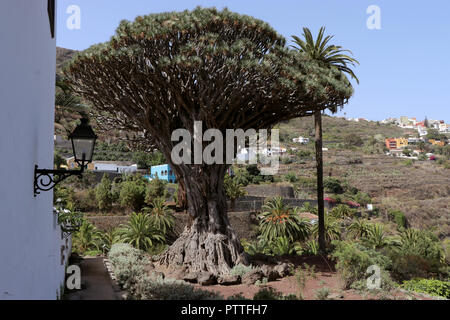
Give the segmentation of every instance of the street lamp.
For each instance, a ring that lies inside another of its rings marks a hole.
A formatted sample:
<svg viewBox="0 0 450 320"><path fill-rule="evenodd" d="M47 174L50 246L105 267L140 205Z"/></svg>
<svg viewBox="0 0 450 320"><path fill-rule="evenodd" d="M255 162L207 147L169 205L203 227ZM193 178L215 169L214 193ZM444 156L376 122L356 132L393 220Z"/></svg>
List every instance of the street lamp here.
<svg viewBox="0 0 450 320"><path fill-rule="evenodd" d="M81 122L69 136L70 141L71 140L75 162L80 166L80 170L60 170L38 169L38 165L35 165L34 186L34 196L36 197L42 191L48 191L52 189L60 182L70 176L75 175L81 177L88 163L92 162L93 153L94 153L95 144L97 137L91 127L88 123L88 119L82 117Z"/></svg>

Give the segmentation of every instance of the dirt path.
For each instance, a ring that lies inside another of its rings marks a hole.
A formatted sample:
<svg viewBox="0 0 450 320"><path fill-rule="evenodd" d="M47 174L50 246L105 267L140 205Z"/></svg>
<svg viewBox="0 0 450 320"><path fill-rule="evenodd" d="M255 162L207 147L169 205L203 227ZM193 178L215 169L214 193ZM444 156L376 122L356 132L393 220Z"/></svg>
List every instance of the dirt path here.
<svg viewBox="0 0 450 320"><path fill-rule="evenodd" d="M80 262L82 285L82 290L71 293L69 293L64 297L68 300L117 300L119 299L108 273L103 263L103 257L86 257Z"/></svg>

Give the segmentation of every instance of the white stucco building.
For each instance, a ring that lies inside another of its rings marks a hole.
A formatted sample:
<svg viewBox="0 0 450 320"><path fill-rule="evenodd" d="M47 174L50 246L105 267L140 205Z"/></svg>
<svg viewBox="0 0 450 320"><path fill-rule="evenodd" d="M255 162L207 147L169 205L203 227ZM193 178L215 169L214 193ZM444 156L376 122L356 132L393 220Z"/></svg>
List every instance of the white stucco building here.
<svg viewBox="0 0 450 320"><path fill-rule="evenodd" d="M128 162L108 161L95 161L93 162L94 166L94 171L114 172L121 173L132 173L137 172L138 168L137 164L133 164Z"/></svg>
<svg viewBox="0 0 450 320"><path fill-rule="evenodd" d="M307 144L311 141L309 140L311 139L307 138L301 136L297 138L294 138L293 141L294 143Z"/></svg>
<svg viewBox="0 0 450 320"><path fill-rule="evenodd" d="M63 238L57 219L53 213L53 191L43 192L35 198L33 186L35 165L48 169L53 168L54 109L56 44L52 22L54 18L53 1L43 0L1 0L0 5L0 41L2 45L0 52L0 95L1 99L0 130L0 299L57 299L64 283L65 267L70 250L70 242Z"/></svg>

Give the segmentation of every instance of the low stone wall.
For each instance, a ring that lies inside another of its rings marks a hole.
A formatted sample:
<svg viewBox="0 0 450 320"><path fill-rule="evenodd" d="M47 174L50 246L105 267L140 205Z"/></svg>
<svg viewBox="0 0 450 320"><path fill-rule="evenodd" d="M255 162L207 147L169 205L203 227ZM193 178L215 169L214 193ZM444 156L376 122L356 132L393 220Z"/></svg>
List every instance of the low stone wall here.
<svg viewBox="0 0 450 320"><path fill-rule="evenodd" d="M270 197L276 196L280 196L284 198L294 198L295 196L293 187L289 185L281 184L270 184L266 185L262 184L263 185L250 185L245 188L249 196Z"/></svg>
<svg viewBox="0 0 450 320"><path fill-rule="evenodd" d="M257 222L255 214L248 212L230 212L228 217L233 228L236 232L239 238L252 239L256 239L257 233ZM99 229L103 231L107 230L110 228L115 228L127 222L129 218L128 216L88 216L89 221L95 225ZM175 223L174 230L176 235L179 235L190 222L189 214L185 213L175 213Z"/></svg>
<svg viewBox="0 0 450 320"><path fill-rule="evenodd" d="M253 212L260 211L265 202L267 198L258 196L247 196L240 198L235 201L235 205L233 211L238 212L249 211ZM292 198L284 198L283 200L285 204L291 207L302 207L305 203L309 203L313 206L317 206L318 204L317 200L311 200ZM330 209L330 206L328 202L324 200L324 205L326 209ZM232 203L228 202L228 206L231 211L231 204Z"/></svg>

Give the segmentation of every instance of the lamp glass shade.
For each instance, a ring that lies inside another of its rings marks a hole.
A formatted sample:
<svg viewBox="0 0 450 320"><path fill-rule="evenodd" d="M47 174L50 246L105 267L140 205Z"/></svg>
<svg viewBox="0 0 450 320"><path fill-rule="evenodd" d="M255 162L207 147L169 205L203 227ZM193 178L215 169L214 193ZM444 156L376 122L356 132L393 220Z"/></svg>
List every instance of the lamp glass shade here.
<svg viewBox="0 0 450 320"><path fill-rule="evenodd" d="M80 125L78 125L69 137L71 139L76 164L77 163L83 167L88 163L92 162L93 155L96 141L97 137L89 124L87 119L83 118Z"/></svg>
<svg viewBox="0 0 450 320"><path fill-rule="evenodd" d="M93 153L94 149L95 139L85 139L81 138L77 139L78 138L73 138L72 141L74 152L75 161L80 164L81 163L83 163L83 165L92 161Z"/></svg>

